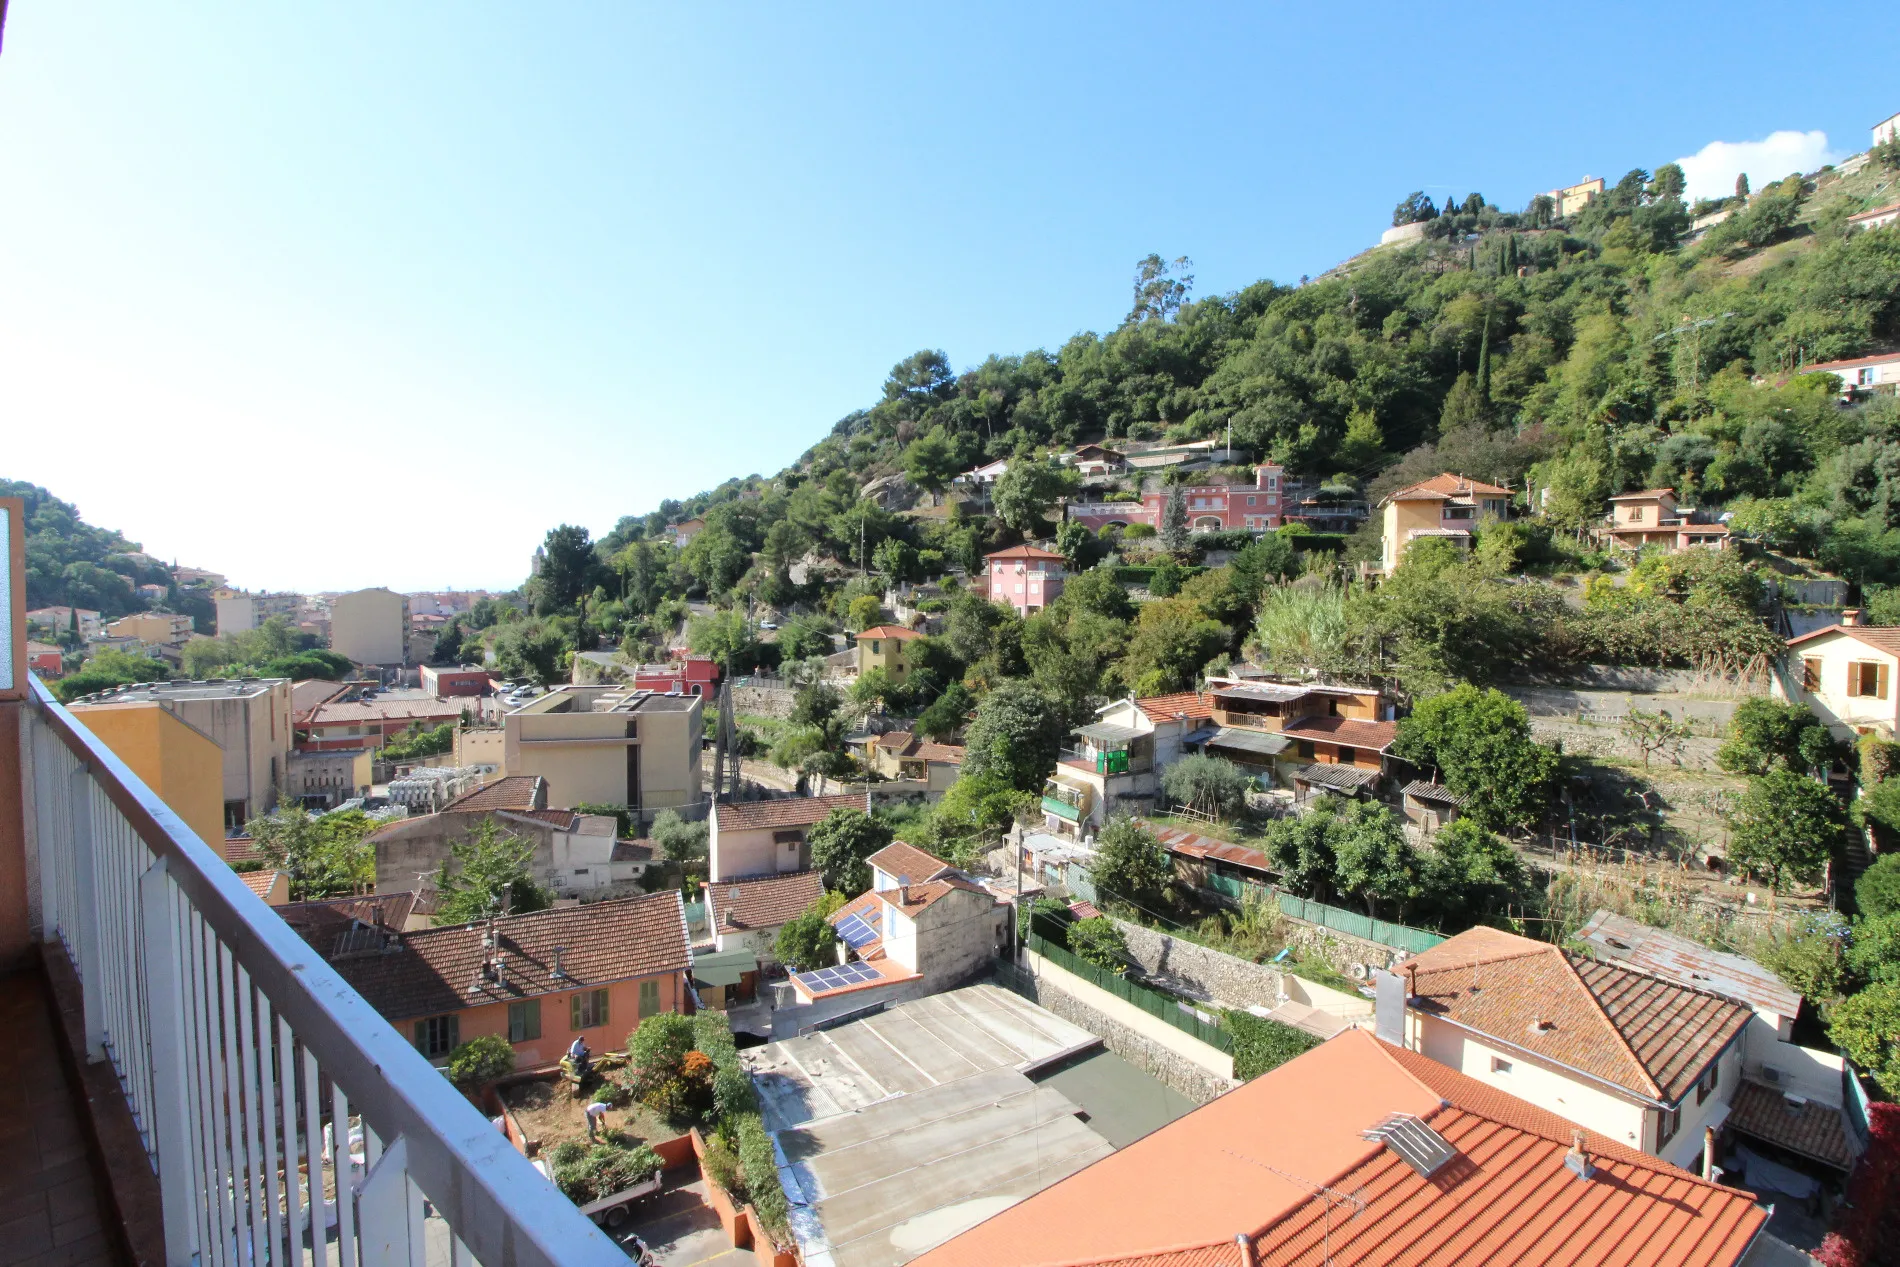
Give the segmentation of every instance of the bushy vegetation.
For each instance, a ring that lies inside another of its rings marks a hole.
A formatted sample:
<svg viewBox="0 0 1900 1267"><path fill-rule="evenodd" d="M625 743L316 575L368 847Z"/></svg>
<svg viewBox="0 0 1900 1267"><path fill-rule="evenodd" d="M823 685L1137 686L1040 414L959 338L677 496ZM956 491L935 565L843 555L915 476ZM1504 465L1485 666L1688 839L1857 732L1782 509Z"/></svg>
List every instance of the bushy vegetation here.
<svg viewBox="0 0 1900 1267"><path fill-rule="evenodd" d="M617 1135L590 1144L572 1140L564 1141L551 1150L550 1161L554 1182L564 1195L577 1204L586 1204L626 1190L643 1181L663 1168L662 1159L650 1147L628 1143Z"/></svg>
<svg viewBox="0 0 1900 1267"><path fill-rule="evenodd" d="M1227 1010L1221 1018L1221 1026L1231 1034L1233 1043L1234 1077L1241 1081L1248 1081L1319 1045L1319 1039L1293 1027L1243 1011Z"/></svg>
<svg viewBox="0 0 1900 1267"><path fill-rule="evenodd" d="M478 1088L513 1072L516 1064L515 1052L506 1039L496 1035L482 1035L460 1044L450 1054L445 1071L452 1083L466 1089Z"/></svg>

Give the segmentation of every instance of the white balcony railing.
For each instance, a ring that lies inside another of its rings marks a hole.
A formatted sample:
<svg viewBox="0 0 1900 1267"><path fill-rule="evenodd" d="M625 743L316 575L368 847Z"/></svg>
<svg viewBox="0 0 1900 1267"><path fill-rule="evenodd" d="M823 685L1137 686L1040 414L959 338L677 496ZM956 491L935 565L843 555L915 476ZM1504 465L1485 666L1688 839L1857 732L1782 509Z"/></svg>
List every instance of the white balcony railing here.
<svg viewBox="0 0 1900 1267"><path fill-rule="evenodd" d="M204 842L36 682L26 711L24 799L38 935L63 946L80 977L88 1060L110 1060L158 1181L169 1267L275 1264L285 1267L456 1267L473 1262L495 1267L626 1264L627 1256L536 1171L492 1124L262 902Z"/></svg>

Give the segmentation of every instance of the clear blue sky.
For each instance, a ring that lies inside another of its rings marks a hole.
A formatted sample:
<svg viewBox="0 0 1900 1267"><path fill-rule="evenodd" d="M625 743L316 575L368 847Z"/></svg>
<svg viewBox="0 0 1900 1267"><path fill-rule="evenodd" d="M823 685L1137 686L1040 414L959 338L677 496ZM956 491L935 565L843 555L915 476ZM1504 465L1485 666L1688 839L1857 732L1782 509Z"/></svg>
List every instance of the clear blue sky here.
<svg viewBox="0 0 1900 1267"><path fill-rule="evenodd" d="M545 529L566 520L595 530L736 475L776 471L876 394L890 365L920 347L942 347L957 367L1112 327L1127 309L1133 261L1150 251L1194 257L1200 294L1317 273L1374 241L1403 194L1480 192L1510 210L1541 189L1791 130L1827 135L1710 157L1708 181L1731 181L1735 161L1774 179L1813 155L1865 149L1869 125L1900 108L1900 87L1865 61L1790 37L1785 6L1636 4L1567 8L1324 5L819 5L149 4L14 0L0 62L0 473L44 484L157 553L270 588L513 586ZM1836 30L1891 28L1890 6L1828 5Z"/></svg>

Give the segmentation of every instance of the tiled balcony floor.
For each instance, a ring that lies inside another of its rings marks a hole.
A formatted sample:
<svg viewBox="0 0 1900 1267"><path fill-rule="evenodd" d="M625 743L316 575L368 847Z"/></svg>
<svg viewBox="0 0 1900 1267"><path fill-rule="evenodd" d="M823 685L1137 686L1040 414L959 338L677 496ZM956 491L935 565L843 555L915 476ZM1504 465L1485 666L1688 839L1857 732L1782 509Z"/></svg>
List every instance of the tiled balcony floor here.
<svg viewBox="0 0 1900 1267"><path fill-rule="evenodd" d="M104 1219L73 1089L58 1056L45 982L38 972L23 971L0 977L0 1267L121 1267L120 1250Z"/></svg>

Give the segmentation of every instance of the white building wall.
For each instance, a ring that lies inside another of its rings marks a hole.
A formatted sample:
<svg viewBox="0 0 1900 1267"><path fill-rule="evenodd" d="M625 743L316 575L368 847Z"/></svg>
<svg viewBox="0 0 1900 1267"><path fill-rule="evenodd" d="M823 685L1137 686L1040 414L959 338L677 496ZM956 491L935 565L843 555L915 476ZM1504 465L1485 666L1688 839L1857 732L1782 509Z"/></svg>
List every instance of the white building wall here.
<svg viewBox="0 0 1900 1267"><path fill-rule="evenodd" d="M1455 1025L1411 1011L1415 1034L1412 1047L1437 1062L1561 1116L1592 1131L1638 1149L1645 1145L1645 1107L1532 1062L1529 1058L1499 1046L1489 1046ZM1509 1062L1509 1072L1494 1067L1494 1061Z"/></svg>
<svg viewBox="0 0 1900 1267"><path fill-rule="evenodd" d="M710 858L710 879L714 881L750 876L799 871L804 847L798 842L774 843L772 829L744 831L721 831L715 822L711 835Z"/></svg>

